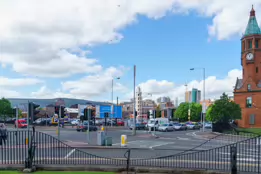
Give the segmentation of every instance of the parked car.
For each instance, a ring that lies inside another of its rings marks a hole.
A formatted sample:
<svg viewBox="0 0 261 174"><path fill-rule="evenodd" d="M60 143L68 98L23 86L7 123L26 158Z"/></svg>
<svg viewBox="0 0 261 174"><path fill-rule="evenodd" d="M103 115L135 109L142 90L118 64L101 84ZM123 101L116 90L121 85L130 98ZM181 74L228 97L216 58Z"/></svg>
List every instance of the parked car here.
<svg viewBox="0 0 261 174"><path fill-rule="evenodd" d="M117 126L124 126L124 121L120 120L117 120Z"/></svg>
<svg viewBox="0 0 261 174"><path fill-rule="evenodd" d="M35 125L44 126L45 125L49 125L51 120L50 118L40 118L36 120L32 123Z"/></svg>
<svg viewBox="0 0 261 174"><path fill-rule="evenodd" d="M136 124L135 128L136 126L136 130L145 130L145 124L137 123ZM134 124L133 124L128 128L131 130L135 129L134 128Z"/></svg>
<svg viewBox="0 0 261 174"><path fill-rule="evenodd" d="M193 130L200 129L200 126L196 123L187 123L186 125L187 129Z"/></svg>
<svg viewBox="0 0 261 174"><path fill-rule="evenodd" d="M174 131L175 130L173 124L167 123L165 124L163 124L159 125L158 130L159 131L167 131L165 132L170 131Z"/></svg>
<svg viewBox="0 0 261 174"><path fill-rule="evenodd" d="M77 132L78 132L82 131L80 132L86 132L88 129L88 121L84 121L84 122L78 125L77 126L77 130L76 128ZM90 131L96 131L99 129L97 127L90 123L89 128Z"/></svg>
<svg viewBox="0 0 261 174"><path fill-rule="evenodd" d="M80 124L80 119L74 119L71 121L71 125L76 125Z"/></svg>
<svg viewBox="0 0 261 174"><path fill-rule="evenodd" d="M24 119L17 119L19 120L15 121L15 126L14 124L15 128L27 128L27 121Z"/></svg>
<svg viewBox="0 0 261 174"><path fill-rule="evenodd" d="M212 123L205 123L205 126L203 126L207 129L212 129Z"/></svg>
<svg viewBox="0 0 261 174"><path fill-rule="evenodd" d="M174 125L174 129L177 130L187 130L187 126L185 124L177 123L175 124Z"/></svg>

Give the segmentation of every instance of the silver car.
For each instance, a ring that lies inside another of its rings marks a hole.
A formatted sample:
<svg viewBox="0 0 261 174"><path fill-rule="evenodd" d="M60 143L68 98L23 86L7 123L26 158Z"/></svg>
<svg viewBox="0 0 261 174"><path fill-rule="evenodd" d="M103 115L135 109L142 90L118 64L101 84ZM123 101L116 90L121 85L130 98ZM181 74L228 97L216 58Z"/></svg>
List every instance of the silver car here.
<svg viewBox="0 0 261 174"><path fill-rule="evenodd" d="M174 127L173 124L167 123L168 124L163 124L158 127L158 131L166 131L164 132L170 131L174 131Z"/></svg>

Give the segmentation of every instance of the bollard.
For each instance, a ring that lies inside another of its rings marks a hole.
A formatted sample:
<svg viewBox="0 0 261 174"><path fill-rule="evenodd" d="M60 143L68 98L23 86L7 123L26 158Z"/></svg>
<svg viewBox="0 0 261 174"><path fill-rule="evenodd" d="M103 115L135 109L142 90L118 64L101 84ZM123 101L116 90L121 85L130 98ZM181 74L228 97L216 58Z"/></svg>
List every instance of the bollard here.
<svg viewBox="0 0 261 174"><path fill-rule="evenodd" d="M58 129L56 129L56 135L58 135L59 131L58 133Z"/></svg>
<svg viewBox="0 0 261 174"><path fill-rule="evenodd" d="M231 174L237 174L237 147L235 146L231 146L230 149L230 157L231 163L230 161L231 167Z"/></svg>
<svg viewBox="0 0 261 174"><path fill-rule="evenodd" d="M105 130L103 125L102 127L101 125L101 131L104 131Z"/></svg>
<svg viewBox="0 0 261 174"><path fill-rule="evenodd" d="M25 140L26 145L28 145L29 141L29 139L27 137Z"/></svg>
<svg viewBox="0 0 261 174"><path fill-rule="evenodd" d="M121 135L121 145L122 147L126 147L127 145L127 136L125 135Z"/></svg>

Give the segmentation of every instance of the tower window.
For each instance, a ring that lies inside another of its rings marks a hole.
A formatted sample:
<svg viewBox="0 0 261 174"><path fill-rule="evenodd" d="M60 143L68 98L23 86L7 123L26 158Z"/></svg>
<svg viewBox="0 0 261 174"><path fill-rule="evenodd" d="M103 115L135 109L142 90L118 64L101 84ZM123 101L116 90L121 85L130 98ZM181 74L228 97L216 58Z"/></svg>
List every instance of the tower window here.
<svg viewBox="0 0 261 174"><path fill-rule="evenodd" d="M242 51L245 51L245 42L243 40L242 45Z"/></svg>
<svg viewBox="0 0 261 174"><path fill-rule="evenodd" d="M251 49L252 49L252 40L249 40L248 43L248 48Z"/></svg>
<svg viewBox="0 0 261 174"><path fill-rule="evenodd" d="M259 40L257 38L255 41L255 48L259 48Z"/></svg>
<svg viewBox="0 0 261 174"><path fill-rule="evenodd" d="M251 84L248 84L247 86L247 90L250 91L251 91Z"/></svg>
<svg viewBox="0 0 261 174"><path fill-rule="evenodd" d="M258 67L256 67L256 73L258 73Z"/></svg>
<svg viewBox="0 0 261 174"><path fill-rule="evenodd" d="M247 109L248 108L252 108L252 97L247 97L246 104Z"/></svg>

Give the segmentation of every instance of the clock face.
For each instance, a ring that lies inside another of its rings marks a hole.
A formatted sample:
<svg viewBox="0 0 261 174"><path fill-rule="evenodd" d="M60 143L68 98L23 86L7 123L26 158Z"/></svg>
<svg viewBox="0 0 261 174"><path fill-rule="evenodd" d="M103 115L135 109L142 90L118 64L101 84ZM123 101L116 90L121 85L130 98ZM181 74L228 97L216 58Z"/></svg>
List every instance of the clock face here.
<svg viewBox="0 0 261 174"><path fill-rule="evenodd" d="M248 53L246 56L246 59L249 60L253 60L254 57L252 53Z"/></svg>

